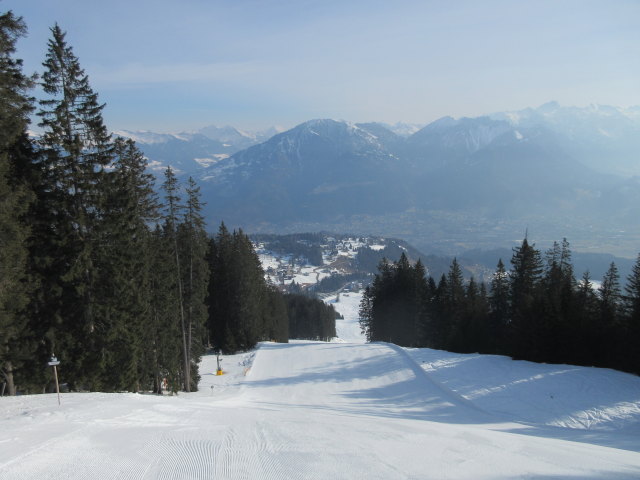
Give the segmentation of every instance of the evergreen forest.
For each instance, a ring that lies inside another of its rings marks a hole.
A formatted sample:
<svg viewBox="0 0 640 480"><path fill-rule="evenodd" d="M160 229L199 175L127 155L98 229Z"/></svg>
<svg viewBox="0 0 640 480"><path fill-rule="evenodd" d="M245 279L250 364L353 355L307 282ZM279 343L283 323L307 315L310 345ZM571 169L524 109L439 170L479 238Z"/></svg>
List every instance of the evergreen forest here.
<svg viewBox="0 0 640 480"><path fill-rule="evenodd" d="M475 352L510 356L515 359L613 368L640 374L640 255L623 288L615 263L611 264L597 289L594 285L587 270L578 281L574 275L569 244L565 239L542 254L526 237L513 251L510 271L500 259L497 268L488 285L471 278L465 283L459 263L454 259L448 272L436 280L427 275L420 259L412 266L404 254L397 262L382 261L372 284L367 287L360 306L360 326L368 341L384 341L410 347L427 347L463 353Z"/></svg>
<svg viewBox="0 0 640 480"><path fill-rule="evenodd" d="M208 348L228 352L251 349L261 340L289 341L288 303L280 292L266 284L260 263L247 236L240 231L228 232L223 223L213 239L206 232L199 186L192 178L181 184L171 167L167 168L162 184L156 188L154 175L147 173L147 160L132 140L111 136L103 120L103 105L58 24L52 27L41 74L25 75L21 59L15 58L17 40L27 33L25 22L10 11L0 15L0 395L47 392L53 388L51 368L46 365L54 355L60 362L60 380L64 388L77 391L195 391L199 382L198 363ZM326 331L326 311L317 311L318 339L335 335L335 323ZM37 137L28 135L33 114L41 132ZM38 84L43 96L37 101L32 94Z"/></svg>

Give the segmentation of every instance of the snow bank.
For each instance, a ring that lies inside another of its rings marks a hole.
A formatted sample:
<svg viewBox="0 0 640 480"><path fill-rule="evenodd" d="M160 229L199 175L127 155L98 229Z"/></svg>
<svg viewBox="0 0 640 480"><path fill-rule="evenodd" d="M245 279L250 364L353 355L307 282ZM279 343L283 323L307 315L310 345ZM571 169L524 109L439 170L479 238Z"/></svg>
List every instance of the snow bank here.
<svg viewBox="0 0 640 480"><path fill-rule="evenodd" d="M407 349L410 354L432 377L448 388L469 400L479 407L501 418L529 423L596 431L623 431L640 435L640 377L612 370L566 365L552 365L521 361L515 361L503 356L471 354L466 355L428 349Z"/></svg>

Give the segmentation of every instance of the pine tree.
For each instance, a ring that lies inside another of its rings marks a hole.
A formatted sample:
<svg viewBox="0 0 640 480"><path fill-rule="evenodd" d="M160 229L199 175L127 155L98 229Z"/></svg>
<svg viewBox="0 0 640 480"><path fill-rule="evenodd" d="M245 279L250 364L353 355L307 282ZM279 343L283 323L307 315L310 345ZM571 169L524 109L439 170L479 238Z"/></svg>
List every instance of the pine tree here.
<svg viewBox="0 0 640 480"><path fill-rule="evenodd" d="M263 325L264 331L261 337L270 339L280 343L287 343L289 338L289 320L287 312L287 307L283 295L274 287L268 286L266 291L265 302L263 309Z"/></svg>
<svg viewBox="0 0 640 480"><path fill-rule="evenodd" d="M297 294L288 294L284 296L287 308L287 313L289 320L289 330L290 338L313 340L327 341L336 336L335 325L336 313L332 305L328 305L319 299Z"/></svg>
<svg viewBox="0 0 640 480"><path fill-rule="evenodd" d="M379 272L372 283L370 291L371 311L371 318L369 323L370 331L369 335L372 341L391 341L393 314L389 306L390 289L394 278L394 268L384 257L378 267Z"/></svg>
<svg viewBox="0 0 640 480"><path fill-rule="evenodd" d="M230 259L232 258L233 244L232 238L223 221L215 238L210 240L209 255L209 265L211 276L209 283L209 316L207 324L210 340L215 348L227 352L235 352L237 347L233 333L228 325L233 315L231 309L233 291L231 266Z"/></svg>
<svg viewBox="0 0 640 480"><path fill-rule="evenodd" d="M622 329L619 328L619 320L621 297L618 269L614 262L611 262L610 266L604 276L600 287L598 291L599 297L599 329L602 333L602 340L606 353L605 365L616 368L625 363L624 356L624 352L620 351L619 346L623 341L623 337Z"/></svg>
<svg viewBox="0 0 640 480"><path fill-rule="evenodd" d="M150 260L150 322L148 326L148 345L144 352L145 364L151 368L149 372L154 392L161 393L163 382L166 378L170 391L177 392L181 387L181 373L183 369L183 355L181 329L178 320L180 313L180 303L176 294L177 290L177 277L175 273L175 261L173 240L166 230L158 226L151 235L149 244L150 252L148 256Z"/></svg>
<svg viewBox="0 0 640 480"><path fill-rule="evenodd" d="M359 309L358 313L361 332L365 337L367 342L372 342L373 340L372 332L373 310L373 287L369 285L366 286L361 300L359 305Z"/></svg>
<svg viewBox="0 0 640 480"><path fill-rule="evenodd" d="M511 355L517 358L523 358L533 360L538 360L540 356L539 350L540 346L538 321L536 313L539 299L539 289L542 270L542 265L539 252L533 245L529 245L526 237L519 248L514 248L511 261L512 269L510 276L510 294L511 316L510 331Z"/></svg>
<svg viewBox="0 0 640 480"><path fill-rule="evenodd" d="M2 153L7 155L15 148L15 144L27 134L26 130L30 122L29 117L33 110L34 98L30 96L30 92L34 85L35 76L25 76L22 71L22 60L14 58L17 40L21 37L26 35L27 29L21 17L17 17L10 11L0 15L0 120L2 127L0 131L0 144Z"/></svg>
<svg viewBox="0 0 640 480"><path fill-rule="evenodd" d="M640 253L632 269L631 273L627 279L627 283L624 289L625 293L623 301L624 317L624 330L626 340L624 346L627 353L628 365L627 369L637 374L640 374L640 274Z"/></svg>
<svg viewBox="0 0 640 480"><path fill-rule="evenodd" d="M104 339L102 343L102 357L106 360L102 381L102 389L138 391L143 385L146 390L149 376L144 360L146 330L150 321L151 288L150 283L150 236L148 225L157 219L158 211L157 199L153 187L153 176L146 172L147 161L132 140L117 138L114 144L115 159L113 172L107 177L110 181L104 212L104 228L102 228L96 262L100 287L97 293L98 304L96 310L104 331Z"/></svg>
<svg viewBox="0 0 640 480"><path fill-rule="evenodd" d="M7 386L7 394L16 395L15 374L30 361L35 349L30 337L28 321L24 311L30 291L30 284L27 269L27 254L26 242L29 232L23 217L31 200L30 191L17 174L17 163L21 161L22 146L28 143L26 130L29 123L29 115L33 108L33 99L27 95L34 81L23 74L21 60L13 58L17 39L27 33L23 20L10 12L0 15L0 377Z"/></svg>
<svg viewBox="0 0 640 480"><path fill-rule="evenodd" d="M547 267L542 283L543 288L539 314L538 337L540 358L552 362L575 362L576 351L579 347L574 340L576 325L574 293L575 283L571 261L571 254L567 240L563 239L562 246L555 241L552 248L547 253Z"/></svg>
<svg viewBox="0 0 640 480"><path fill-rule="evenodd" d="M432 320L431 313L431 302L435 290L435 286L431 287L429 281L433 283L433 279L427 277L426 270L420 258L414 266L415 282L415 300L418 308L416 324L416 346L423 347L427 346L430 326Z"/></svg>
<svg viewBox="0 0 640 480"><path fill-rule="evenodd" d="M51 225L48 231L37 232L43 288L49 288L51 292L44 295L51 310L43 321L52 322L49 338L65 365L65 369L76 382L95 389L95 375L105 367L100 354L104 332L96 313L97 280L96 251L101 233L104 204L108 182L105 167L112 162L112 143L102 119L102 109L77 58L65 39L65 33L56 25L51 29L52 37L48 44L42 86L47 98L40 100L40 127L44 128L40 144L44 155L41 166L43 186L38 192L44 218L39 219Z"/></svg>
<svg viewBox="0 0 640 480"><path fill-rule="evenodd" d="M603 332L601 332L598 323L598 311L597 300L591 280L589 271L586 270L577 286L575 307L576 309L574 313L578 322L574 334L574 342L579 345L576 356L576 362L585 365L603 365L604 355L603 346Z"/></svg>
<svg viewBox="0 0 640 480"><path fill-rule="evenodd" d="M475 352L480 352L484 353L489 351L489 340L490 334L488 326L489 309L486 288L483 283L478 284L472 276L466 286L465 293L465 304L464 319L462 323L463 329L461 333L461 350L468 353Z"/></svg>
<svg viewBox="0 0 640 480"><path fill-rule="evenodd" d="M505 269L502 259L499 259L496 271L491 280L489 297L490 317L490 328L491 334L490 345L491 343L490 351L493 353L498 353L499 346L504 345L506 331L510 322L509 287L509 277Z"/></svg>
<svg viewBox="0 0 640 480"><path fill-rule="evenodd" d="M448 348L450 325L449 302L449 287L447 279L447 275L443 273L437 285L433 296L432 309L432 326L431 341L428 345L432 348L440 349L444 349Z"/></svg>
<svg viewBox="0 0 640 480"><path fill-rule="evenodd" d="M454 257L447 276L447 288L444 299L443 310L444 314L445 340L445 348L460 351L464 350L463 330L467 327L463 324L465 319L464 315L466 307L465 302L465 295L464 280L461 267Z"/></svg>
<svg viewBox="0 0 640 480"><path fill-rule="evenodd" d="M174 293L177 299L179 318L179 322L182 340L183 369L182 376L182 382L184 391L191 392L191 368L189 356L188 335L185 314L185 302L183 273L185 269L180 255L181 251L178 240L178 234L179 216L184 207L180 203L178 180L170 166L165 170L165 181L162 187L165 194L165 205L164 228L167 235L170 240L173 254L173 263L177 289Z"/></svg>
<svg viewBox="0 0 640 480"><path fill-rule="evenodd" d="M238 348L245 351L254 347L258 341L267 339L261 337L263 330L261 323L262 319L262 309L264 304L266 292L266 284L264 280L264 274L260 261L253 248L251 241L242 231L241 229L233 233L234 245L234 268L232 269L235 273L235 284L234 309L237 315L236 321L239 328L236 337Z"/></svg>
<svg viewBox="0 0 640 480"><path fill-rule="evenodd" d="M633 322L640 320L640 255L638 255L637 259L628 278L624 289L625 293L623 300L624 315Z"/></svg>
<svg viewBox="0 0 640 480"><path fill-rule="evenodd" d="M417 333L417 328L419 324L419 317L421 310L421 294L424 292L422 286L418 279L418 275L409 262L406 255L403 251L395 267L393 286L393 301L390 310L395 310L396 316L393 326L393 342L399 345L415 347L419 341ZM420 267L423 271L424 269L420 263Z"/></svg>
<svg viewBox="0 0 640 480"><path fill-rule="evenodd" d="M432 332L430 312L427 297L430 293L427 281L425 277L425 268L420 260L413 267L403 252L398 261L390 265L384 258L378 267L379 271L371 285L367 287L360 305L360 322L361 328L368 341L386 341L406 346L418 346L428 341Z"/></svg>
<svg viewBox="0 0 640 480"><path fill-rule="evenodd" d="M253 348L258 341L267 340L268 331L265 326L265 309L268 302L268 291L260 261L249 238L241 230L230 233L222 223L219 231L210 248L210 263L211 279L209 285L209 334L215 347L226 352L234 352L238 350L247 350Z"/></svg>
<svg viewBox="0 0 640 480"><path fill-rule="evenodd" d="M208 238L205 229L205 224L201 212L202 208L199 189L193 178L189 178L186 189L187 201L184 211L184 220L178 227L178 234L179 244L182 251L180 257L184 263L183 273L185 321L187 353L187 362L190 366L191 372L189 376L191 383L190 391L197 390L198 370L198 364L204 349L206 325L208 314L205 302L210 274L207 259Z"/></svg>
<svg viewBox="0 0 640 480"><path fill-rule="evenodd" d="M620 307L621 293L619 281L619 275L617 267L614 262L611 262L609 268L603 277L599 292L601 307L601 320L603 324L612 325L615 323Z"/></svg>

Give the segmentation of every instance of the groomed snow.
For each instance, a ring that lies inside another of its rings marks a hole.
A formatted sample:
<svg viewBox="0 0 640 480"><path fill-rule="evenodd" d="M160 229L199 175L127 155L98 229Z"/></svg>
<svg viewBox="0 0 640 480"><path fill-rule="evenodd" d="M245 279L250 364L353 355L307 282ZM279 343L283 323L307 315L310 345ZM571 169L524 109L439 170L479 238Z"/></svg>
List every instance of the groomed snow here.
<svg viewBox="0 0 640 480"><path fill-rule="evenodd" d="M362 293L348 292L342 292L338 295L332 295L324 298L325 303L332 305L337 312L344 317L336 320L336 330L338 341L354 343L365 343L366 338L361 331L359 323L359 317L358 313L362 297Z"/></svg>
<svg viewBox="0 0 640 480"><path fill-rule="evenodd" d="M582 411L640 401L640 381L637 377L607 370L513 362L504 357L464 356L429 350L406 350L389 344L362 344L297 342L289 344L264 343L256 352L223 358L224 376L215 376L215 356L204 357L199 392L174 396L86 393L63 394L60 408L53 394L0 399L0 479L275 479L296 478L431 479L592 478L625 479L640 478L640 440L637 414L621 419L615 408L595 428L550 426L549 418L580 418ZM560 396L552 412L541 403L548 391Z"/></svg>

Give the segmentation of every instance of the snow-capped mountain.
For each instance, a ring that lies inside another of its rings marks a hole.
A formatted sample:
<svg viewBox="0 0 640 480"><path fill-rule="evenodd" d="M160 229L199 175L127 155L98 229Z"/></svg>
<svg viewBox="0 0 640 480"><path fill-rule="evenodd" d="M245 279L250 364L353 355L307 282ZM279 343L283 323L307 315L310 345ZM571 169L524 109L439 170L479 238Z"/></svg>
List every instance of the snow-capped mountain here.
<svg viewBox="0 0 640 480"><path fill-rule="evenodd" d="M208 217L214 222L221 220L255 231L316 231L321 230L371 232L402 237L424 249L437 243L446 252L452 252L450 231L463 232L456 242L478 244L478 234L493 243L520 237L528 226L539 231L550 241L566 236L580 239L609 238L611 229L638 230L629 220L640 214L640 184L615 174L632 165L614 138L625 138L631 145L640 135L636 111L605 107L567 108L548 103L539 108L472 118L440 118L405 139L378 123L356 124L332 120L312 120L202 169L200 180L209 206ZM584 154L588 137L594 152L610 167L605 175Z"/></svg>
<svg viewBox="0 0 640 480"><path fill-rule="evenodd" d="M219 141L219 142L234 145L240 145L248 142L248 143L252 144L256 142L256 136L252 134L238 130L234 127L230 126L219 127L212 125L199 129L198 133L202 134L211 139Z"/></svg>
<svg viewBox="0 0 640 480"><path fill-rule="evenodd" d="M180 137L176 134L158 133L147 131L139 131L121 130L113 132L116 135L134 140L139 146L151 144L165 143Z"/></svg>
<svg viewBox="0 0 640 480"><path fill-rule="evenodd" d="M382 123L384 127L399 136L404 137L408 137L412 135L421 129L426 125L424 124L406 123L402 122L398 122L394 124L390 124Z"/></svg>
<svg viewBox="0 0 640 480"><path fill-rule="evenodd" d="M499 137L513 129L507 122L491 119L487 117L455 119L451 117L443 117L420 130L408 138L406 142L406 151L409 156L421 162L422 166L430 170L443 166L452 161L463 159L479 151L488 146Z"/></svg>
<svg viewBox="0 0 640 480"><path fill-rule="evenodd" d="M552 102L539 107L472 118L442 118L407 136L381 123L353 123L324 119L309 121L262 141L260 135L229 127L206 127L198 132L174 135L145 132L121 132L136 139L154 168L161 171L170 163L182 176L193 175L201 185L210 225L223 220L231 226L241 226L251 232L335 231L377 234L405 238L420 248L455 253L459 247L504 244L520 238L528 227L549 242L565 237L611 253L634 256L640 239L640 183L632 175L640 175L640 109L599 106L564 107Z"/></svg>
<svg viewBox="0 0 640 480"><path fill-rule="evenodd" d="M239 151L266 140L278 132L276 127L253 133L242 131L230 126L221 127L209 126L203 128L196 132L170 133L158 133L146 131L134 131L122 130L113 133L117 135L133 139L149 159L150 168L156 172L163 172L169 164L180 174L197 176L201 170Z"/></svg>
<svg viewBox="0 0 640 480"><path fill-rule="evenodd" d="M493 119L506 122L516 130L525 131L534 128L545 128L557 134L564 150L582 163L600 172L624 175L640 175L640 107L625 108L601 105L592 105L583 108L562 106L555 102L549 102L536 109L529 108L520 111L496 113L489 116Z"/></svg>
<svg viewBox="0 0 640 480"><path fill-rule="evenodd" d="M268 218L296 219L332 216L339 212L345 214L381 211L400 207L395 201L405 201L403 196L389 196L392 191L402 189L400 177L407 164L387 149L381 138L364 126L324 119L306 122L263 143L242 151L206 169L202 176L203 187L212 198L211 203L236 218L242 216L257 221ZM379 196L380 190L386 190L387 195ZM264 217L265 209L270 213Z"/></svg>
<svg viewBox="0 0 640 480"><path fill-rule="evenodd" d="M202 134L196 133L164 134L149 132L118 131L113 133L124 137L133 139L149 160L149 167L159 175L170 165L179 174L187 176L196 175L199 170L229 156L239 150L231 145L226 145L216 140L211 139Z"/></svg>

